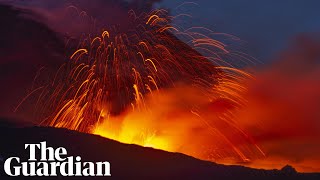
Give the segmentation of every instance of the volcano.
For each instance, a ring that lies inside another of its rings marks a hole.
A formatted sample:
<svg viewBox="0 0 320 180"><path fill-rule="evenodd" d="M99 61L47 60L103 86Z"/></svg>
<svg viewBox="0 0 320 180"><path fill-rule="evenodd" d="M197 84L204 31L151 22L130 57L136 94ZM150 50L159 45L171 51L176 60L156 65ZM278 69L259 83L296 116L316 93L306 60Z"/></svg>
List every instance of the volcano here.
<svg viewBox="0 0 320 180"><path fill-rule="evenodd" d="M172 153L160 150L138 146L139 145L124 144L98 136L69 130L60 128L42 127L35 126L25 127L18 127L11 122L2 120L0 127L0 139L1 147L0 151L1 161L9 157L20 157L25 160L29 156L28 152L24 149L25 143L38 143L42 141L46 141L51 146L55 148L60 147L65 147L68 151L69 155L81 156L84 161L94 162L99 161L108 161L111 165L111 178L114 179L198 179L267 179L320 179L320 174L312 173L297 173L291 166L287 166L280 170L270 170L256 169L232 165L223 165L201 160L179 153ZM1 163L1 179L7 177L3 170L3 163ZM79 177L68 177L76 179ZM33 176L32 179L38 179Z"/></svg>
<svg viewBox="0 0 320 180"><path fill-rule="evenodd" d="M0 164L10 157L20 157L24 163L27 156L24 148L26 143L34 144L46 141L49 146L66 148L71 156L81 156L83 161L93 162L110 161L112 178L119 179L233 179L237 178L290 179L319 179L319 174L305 172L319 172L319 114L317 108L319 104L318 77L320 68L315 69L304 76L295 72L288 76L304 80L296 82L286 78L282 79L284 71L280 67L279 74L272 72L273 76L264 77L261 73L252 74L246 70L237 67L238 63L250 66L251 58L241 52L233 51L229 41L235 40L232 36L214 32L202 27L181 27L175 24L175 20L186 15L172 17L169 10L152 8L153 1L110 1L94 0L102 4L100 9L93 1L69 1L73 4L65 3L58 3L56 8L43 9L24 4L0 5L0 21L3 27L0 31L0 38L3 42L0 46L0 85L0 118L8 118L0 122ZM294 57L311 60L319 58L316 47L306 57L302 51L295 51ZM296 67L289 57L290 62L288 68ZM279 170L284 164L292 164L295 168L288 165ZM298 62L297 69L302 69ZM3 171L0 176L6 177ZM287 86L288 82L295 86Z"/></svg>

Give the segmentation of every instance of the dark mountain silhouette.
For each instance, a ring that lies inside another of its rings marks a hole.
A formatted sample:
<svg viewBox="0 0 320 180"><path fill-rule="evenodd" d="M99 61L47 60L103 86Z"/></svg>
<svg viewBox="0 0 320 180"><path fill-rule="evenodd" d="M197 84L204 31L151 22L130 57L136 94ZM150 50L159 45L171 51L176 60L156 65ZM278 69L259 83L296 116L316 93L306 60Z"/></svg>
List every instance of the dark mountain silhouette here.
<svg viewBox="0 0 320 180"><path fill-rule="evenodd" d="M47 141L47 145L55 148L60 147L65 147L68 152L68 156L81 156L83 161L109 161L111 165L111 178L116 179L200 179L268 179L316 179L320 178L320 174L311 174L297 173L292 167L288 166L284 167L283 170L261 170L238 166L230 166L217 164L212 162L202 161L186 155L178 153L172 153L154 149L142 147L135 145L124 144L98 136L72 131L65 129L61 129L45 127L29 127L19 128L12 124L2 121L0 128L0 142L1 146L0 151L1 158L5 159L11 157L19 157L25 161L29 155L27 150L24 149L24 143L38 143L43 141ZM6 176L1 166L1 179ZM4 163L0 163L2 167Z"/></svg>

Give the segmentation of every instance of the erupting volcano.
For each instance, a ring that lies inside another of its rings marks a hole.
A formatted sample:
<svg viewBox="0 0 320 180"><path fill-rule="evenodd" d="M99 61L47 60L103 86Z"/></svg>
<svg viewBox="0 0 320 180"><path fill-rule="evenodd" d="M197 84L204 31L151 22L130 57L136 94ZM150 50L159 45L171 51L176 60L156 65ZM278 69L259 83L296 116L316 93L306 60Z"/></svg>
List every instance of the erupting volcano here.
<svg viewBox="0 0 320 180"><path fill-rule="evenodd" d="M88 13L73 5L64 9L69 13L76 13L79 18L89 19L91 32L84 32L78 37L66 36L65 44L66 60L46 82L41 79L41 73L37 73L31 89L15 108L17 112L30 97L34 98L35 116L40 126L63 128L100 136L127 144L133 144L171 152L179 152L199 159L226 164L244 164L252 167L265 168L279 168L279 164L271 165L277 161L287 163L287 156L268 158L268 153L281 151L280 143L287 138L296 137L304 137L318 148L314 140L318 135L317 127L313 129L316 135L309 135L306 129L312 129L300 121L308 111L311 120L320 116L313 110L297 111L297 117L290 117L294 132L285 128L289 127L278 122L293 107L297 109L320 95L312 91L313 96L299 104L276 100L277 94L267 90L274 87L269 87L257 92L263 82L265 86L274 85L275 90L292 83L284 78L282 70L271 72L276 75L270 80L269 72L259 74L239 67L238 63L242 63L253 66L255 60L244 53L229 48L228 44L220 40L224 38L234 40L233 36L215 32L203 27L193 27L185 28L175 24L175 20L189 15L184 13L173 17L166 9L146 10L137 6L128 12L125 18L121 22L107 25L98 24ZM293 97L297 94L310 92L315 83L310 80L301 91L288 93L288 97ZM307 166L298 168L307 172L311 164L317 170L320 161L318 157ZM269 108L277 103L283 105L282 112ZM271 142L279 136L280 141ZM319 72L316 68L315 75ZM277 123L281 124L276 129Z"/></svg>
<svg viewBox="0 0 320 180"><path fill-rule="evenodd" d="M70 56L70 60L59 69L52 82L43 87L40 94L37 114L42 115L42 125L64 128L101 135L124 143L135 144L175 152L180 152L204 159L216 161L246 162L253 158L259 158L264 156L263 152L246 131L238 125L233 113L237 108L244 105L245 101L240 95L246 88L240 84L244 79L253 78L249 74L232 67L214 65L218 61L223 61L220 56L229 53L224 44L198 32L191 28L183 31L170 25L171 18L165 10L159 9L147 14L136 15L134 11L129 11L130 26L126 32L118 31L116 26L103 31L101 36L84 38L79 44L80 48ZM191 48L211 52L210 60ZM173 33L189 42L189 46L174 36Z"/></svg>

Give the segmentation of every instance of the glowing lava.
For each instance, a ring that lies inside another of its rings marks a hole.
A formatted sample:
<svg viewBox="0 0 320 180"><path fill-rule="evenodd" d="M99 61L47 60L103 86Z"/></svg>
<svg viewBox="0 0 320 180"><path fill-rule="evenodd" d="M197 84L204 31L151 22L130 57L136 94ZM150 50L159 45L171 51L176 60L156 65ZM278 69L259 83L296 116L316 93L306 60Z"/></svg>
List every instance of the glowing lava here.
<svg viewBox="0 0 320 180"><path fill-rule="evenodd" d="M89 36L79 44L80 48L70 56L70 61L61 67L50 84L45 87L39 98L39 102L43 102L38 108L43 116L42 124L56 127L60 127L97 134L125 143L131 143L176 152L182 152L196 157L215 161L222 160L229 160L235 162L246 162L252 159L263 157L264 154L247 132L238 124L234 116L234 111L246 103L241 94L247 89L241 85L241 81L252 78L249 74L232 67L213 65L223 63L221 56L229 53L224 44L192 30L204 30L200 28L192 28L184 30L169 25L171 18L165 10L156 10L148 14L137 15L132 11L128 12L132 23L126 32L118 31L116 26L102 32L101 36L95 37ZM190 46L199 51L209 52L210 56L206 57L194 50ZM179 38L184 38L188 45L172 35L173 31Z"/></svg>

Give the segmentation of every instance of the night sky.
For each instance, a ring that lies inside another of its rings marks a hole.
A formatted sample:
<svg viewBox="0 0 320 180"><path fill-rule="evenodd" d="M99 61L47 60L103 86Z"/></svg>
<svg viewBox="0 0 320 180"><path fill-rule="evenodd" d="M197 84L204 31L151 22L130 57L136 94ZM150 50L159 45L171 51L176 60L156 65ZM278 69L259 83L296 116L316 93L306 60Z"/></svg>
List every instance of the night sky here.
<svg viewBox="0 0 320 180"><path fill-rule="evenodd" d="M236 36L246 42L246 49L248 53L263 62L267 62L271 60L275 54L286 48L293 38L302 33L320 32L320 13L319 9L320 5L320 1L316 0L280 0L267 0L263 1L251 0L192 0L199 5L185 5L183 10L180 9L180 13L185 11L193 16L193 20L190 21L192 26L203 26L218 32L228 33ZM165 0L157 6L171 8L173 14L176 7L182 4L186 0Z"/></svg>

